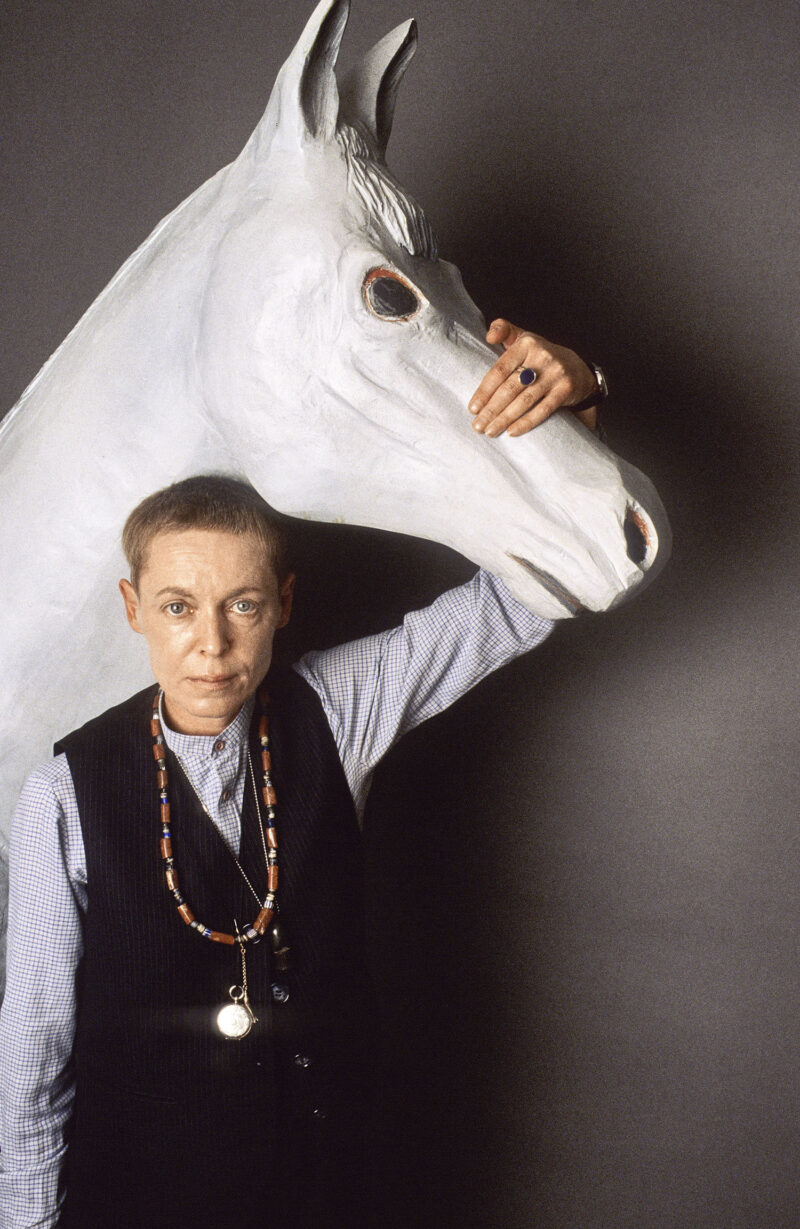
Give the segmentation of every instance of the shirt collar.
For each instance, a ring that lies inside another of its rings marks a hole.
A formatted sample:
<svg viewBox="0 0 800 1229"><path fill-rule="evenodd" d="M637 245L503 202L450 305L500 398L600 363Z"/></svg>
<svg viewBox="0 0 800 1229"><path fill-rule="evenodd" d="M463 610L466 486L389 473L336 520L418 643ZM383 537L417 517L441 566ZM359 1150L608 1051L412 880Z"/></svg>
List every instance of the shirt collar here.
<svg viewBox="0 0 800 1229"><path fill-rule="evenodd" d="M162 693L159 699L159 714L164 738L167 745L174 754L184 759L190 758L203 759L216 758L223 754L239 753L242 747L247 741L254 705L254 696L249 697L232 721L221 733L210 735L189 735L172 730L165 719Z"/></svg>

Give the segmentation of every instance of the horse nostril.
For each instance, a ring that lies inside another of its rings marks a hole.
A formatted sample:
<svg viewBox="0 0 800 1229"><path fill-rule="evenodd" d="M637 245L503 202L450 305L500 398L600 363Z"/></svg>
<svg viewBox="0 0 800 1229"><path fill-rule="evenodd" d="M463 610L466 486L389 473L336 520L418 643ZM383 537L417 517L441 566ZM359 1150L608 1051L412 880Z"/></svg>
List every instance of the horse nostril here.
<svg viewBox="0 0 800 1229"><path fill-rule="evenodd" d="M633 508L628 507L624 523L624 531L627 547L627 553L630 560L638 566L643 565L648 553L648 541L646 524L643 519Z"/></svg>

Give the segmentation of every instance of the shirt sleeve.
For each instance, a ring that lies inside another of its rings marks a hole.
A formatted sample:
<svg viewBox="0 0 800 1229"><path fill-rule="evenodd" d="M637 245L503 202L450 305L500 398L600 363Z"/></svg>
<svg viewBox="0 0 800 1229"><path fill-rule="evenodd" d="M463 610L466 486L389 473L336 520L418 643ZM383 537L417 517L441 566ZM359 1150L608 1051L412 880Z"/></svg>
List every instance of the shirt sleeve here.
<svg viewBox="0 0 800 1229"><path fill-rule="evenodd" d="M445 708L495 669L545 640L555 623L536 615L514 599L502 581L481 570L466 584L445 593L427 608L408 614L399 627L325 651L307 653L294 668L317 692L327 715L358 812L363 810L371 776L377 764L401 735Z"/></svg>
<svg viewBox="0 0 800 1229"><path fill-rule="evenodd" d="M64 1131L71 1114L74 1092L71 1060L75 1027L75 972L83 951L82 912L86 906L86 880L84 851L73 787L65 755L36 770L26 781L15 814L11 834L7 984L0 1020L0 1229L49 1229L58 1222L59 1177L65 1151Z"/></svg>

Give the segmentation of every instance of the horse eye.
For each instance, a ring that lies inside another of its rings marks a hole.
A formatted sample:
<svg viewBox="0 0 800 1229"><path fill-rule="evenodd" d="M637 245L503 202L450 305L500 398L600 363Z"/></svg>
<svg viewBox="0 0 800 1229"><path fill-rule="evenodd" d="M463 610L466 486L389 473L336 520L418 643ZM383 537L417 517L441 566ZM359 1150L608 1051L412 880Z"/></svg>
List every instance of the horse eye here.
<svg viewBox="0 0 800 1229"><path fill-rule="evenodd" d="M421 308L421 300L411 287L395 273L385 269L377 269L370 273L364 283L364 291L367 305L374 314L386 320L404 321L410 319Z"/></svg>

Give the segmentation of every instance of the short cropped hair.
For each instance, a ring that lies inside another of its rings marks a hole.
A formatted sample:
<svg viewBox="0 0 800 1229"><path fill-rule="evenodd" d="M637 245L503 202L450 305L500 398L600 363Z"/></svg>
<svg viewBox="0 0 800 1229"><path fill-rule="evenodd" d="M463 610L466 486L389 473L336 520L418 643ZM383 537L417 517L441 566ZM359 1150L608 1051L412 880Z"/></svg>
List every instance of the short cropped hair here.
<svg viewBox="0 0 800 1229"><path fill-rule="evenodd" d="M122 535L122 546L130 568L131 585L137 591L151 541L160 533L196 529L215 530L238 534L254 534L262 543L280 584L289 573L287 536L282 517L271 508L252 486L237 478L221 474L206 474L191 477L155 492L138 504L127 518Z"/></svg>

